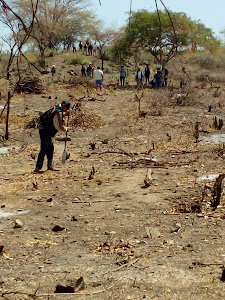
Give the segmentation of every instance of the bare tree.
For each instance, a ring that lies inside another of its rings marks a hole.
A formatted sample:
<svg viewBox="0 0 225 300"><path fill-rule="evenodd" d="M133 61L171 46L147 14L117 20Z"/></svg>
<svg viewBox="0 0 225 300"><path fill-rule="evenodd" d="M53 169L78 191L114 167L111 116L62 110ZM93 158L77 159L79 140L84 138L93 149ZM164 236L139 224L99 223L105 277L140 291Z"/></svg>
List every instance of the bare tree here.
<svg viewBox="0 0 225 300"><path fill-rule="evenodd" d="M45 56L45 50L55 48L61 43L66 42L72 43L78 34L83 34L84 26L85 21L89 15L82 10L86 7L88 0L40 0L38 11L36 15L34 24L33 29L30 36L31 37L30 41L32 41L38 46L40 53L41 58L44 62ZM26 19L27 6L22 6L21 11ZM23 4L25 2L27 3L28 0L23 0Z"/></svg>
<svg viewBox="0 0 225 300"><path fill-rule="evenodd" d="M110 28L103 29L103 24L98 22L98 25L97 23L93 25L92 29L90 29L90 34L92 38L98 42L100 47L99 49L100 53L100 57L102 61L102 70L104 66L105 53L104 49L105 50L104 46L106 45L110 45L116 37L118 34L119 33L115 30Z"/></svg>
<svg viewBox="0 0 225 300"><path fill-rule="evenodd" d="M21 57L25 58L26 62L28 60L24 54L22 48L29 38L31 32L33 27L35 18L37 11L39 0L30 0L30 17L29 22L25 23L22 16L18 12L13 2L10 2L10 6L4 1L0 0L0 14L1 16L0 21L7 26L10 31L10 39L2 38L6 43L10 49L9 59L7 64L6 77L9 83L7 101L0 115L1 118L6 107L7 107L6 122L5 139L8 140L9 134L9 119L10 105L10 101L21 79L20 68ZM15 61L18 77L13 80L10 75L11 68L14 61Z"/></svg>

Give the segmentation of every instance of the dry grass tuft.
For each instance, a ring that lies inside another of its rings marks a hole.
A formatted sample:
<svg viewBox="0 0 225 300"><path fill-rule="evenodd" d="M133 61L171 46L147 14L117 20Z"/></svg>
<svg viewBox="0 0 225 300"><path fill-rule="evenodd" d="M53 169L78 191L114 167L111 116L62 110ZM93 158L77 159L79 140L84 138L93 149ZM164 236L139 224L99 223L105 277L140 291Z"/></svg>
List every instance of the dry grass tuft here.
<svg viewBox="0 0 225 300"><path fill-rule="evenodd" d="M25 116L19 116L11 114L9 116L9 121L10 125L13 125L21 127L25 126L26 125L24 124L28 122L29 116L23 117ZM6 116L2 116L1 121L0 119L0 123L4 124L6 121Z"/></svg>
<svg viewBox="0 0 225 300"><path fill-rule="evenodd" d="M0 81L0 99L6 99L8 91L8 81L5 79L1 78Z"/></svg>
<svg viewBox="0 0 225 300"><path fill-rule="evenodd" d="M97 114L87 112L84 108L82 111L78 111L78 110L74 112L73 113L70 120L70 126L73 128L80 128L84 130L92 129L104 126L105 124L106 123L102 120L101 120L100 116L96 115Z"/></svg>

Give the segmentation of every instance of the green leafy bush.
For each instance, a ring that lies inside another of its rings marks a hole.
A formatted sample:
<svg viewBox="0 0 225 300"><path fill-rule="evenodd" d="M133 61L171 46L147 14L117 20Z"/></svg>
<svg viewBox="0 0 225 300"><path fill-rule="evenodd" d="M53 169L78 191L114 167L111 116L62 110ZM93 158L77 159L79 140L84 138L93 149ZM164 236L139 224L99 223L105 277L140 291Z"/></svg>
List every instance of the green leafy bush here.
<svg viewBox="0 0 225 300"><path fill-rule="evenodd" d="M45 66L45 59L39 58L37 62L38 66L42 67L43 69Z"/></svg>
<svg viewBox="0 0 225 300"><path fill-rule="evenodd" d="M57 54L57 50L53 49L47 49L45 52L45 57L53 57Z"/></svg>
<svg viewBox="0 0 225 300"><path fill-rule="evenodd" d="M82 55L79 55L71 57L66 57L64 61L68 64L71 65L81 64L85 64L86 65L90 63L90 61L89 61L81 56Z"/></svg>

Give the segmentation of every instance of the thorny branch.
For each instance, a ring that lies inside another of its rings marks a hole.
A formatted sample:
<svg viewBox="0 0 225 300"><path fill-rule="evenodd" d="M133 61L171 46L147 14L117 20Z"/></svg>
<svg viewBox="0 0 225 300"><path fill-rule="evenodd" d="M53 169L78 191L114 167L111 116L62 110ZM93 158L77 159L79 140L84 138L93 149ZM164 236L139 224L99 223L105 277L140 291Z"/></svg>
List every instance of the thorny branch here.
<svg viewBox="0 0 225 300"><path fill-rule="evenodd" d="M178 44L177 41L177 36L173 22L169 11L166 7L162 0L159 0L163 6L167 13L169 17L171 25L172 26L175 39L175 43L169 43L162 45L162 24L160 16L158 7L157 0L155 0L156 9L159 21L160 32L155 44L154 47L148 47L150 52L156 59L161 65L162 63L162 59L163 53L162 48L164 47L171 46L171 48L167 54L165 63L166 63L172 58L176 55L177 51ZM158 58L158 54L156 50L157 47L159 47L159 56Z"/></svg>
<svg viewBox="0 0 225 300"><path fill-rule="evenodd" d="M0 117L1 117L5 108L7 107L6 128L5 139L8 139L9 115L10 105L10 101L21 79L19 55L26 57L23 53L22 48L27 41L29 37L33 27L35 18L37 11L39 0L36 1L35 6L33 0L31 0L31 4L32 14L30 22L27 26L21 16L16 12L4 1L0 0L1 7L2 11L2 22L6 24L10 28L12 35L11 42L6 42L10 48L10 53L8 62L7 66L6 77L10 84L10 69L15 58L16 58L16 65L18 73L18 78L12 89L12 81L10 87L13 91L8 91L8 96L6 104L1 112Z"/></svg>

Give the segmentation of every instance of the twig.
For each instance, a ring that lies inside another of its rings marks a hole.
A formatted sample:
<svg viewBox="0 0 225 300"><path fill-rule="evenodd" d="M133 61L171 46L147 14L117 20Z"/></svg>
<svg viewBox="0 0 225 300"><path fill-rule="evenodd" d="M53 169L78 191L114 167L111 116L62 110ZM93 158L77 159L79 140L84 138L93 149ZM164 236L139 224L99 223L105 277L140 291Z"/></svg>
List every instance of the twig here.
<svg viewBox="0 0 225 300"><path fill-rule="evenodd" d="M197 266L197 265L200 266L220 266L224 267L225 266L221 263L206 263L196 262L192 262L192 265Z"/></svg>
<svg viewBox="0 0 225 300"><path fill-rule="evenodd" d="M15 295L18 294L22 295L26 295L34 299L37 297L36 293L39 288L39 286L33 294L24 292L16 291L7 291L2 293L1 296L1 297L6 298L3 296L13 294Z"/></svg>
<svg viewBox="0 0 225 300"><path fill-rule="evenodd" d="M137 258L137 259L133 261L123 265L115 269L111 270L110 270L100 275L104 275L109 273L118 271L123 268L125 267L129 267L135 264L140 258Z"/></svg>
<svg viewBox="0 0 225 300"><path fill-rule="evenodd" d="M138 155L138 153L132 153L124 152L120 151L122 152L118 151L105 151L103 152L93 152L92 154L100 155L105 154L118 154L125 155L129 156Z"/></svg>
<svg viewBox="0 0 225 300"><path fill-rule="evenodd" d="M98 200L94 201L72 201L72 203L79 203L77 204L82 203L80 204L85 203L99 203L108 202L112 202L112 200Z"/></svg>

